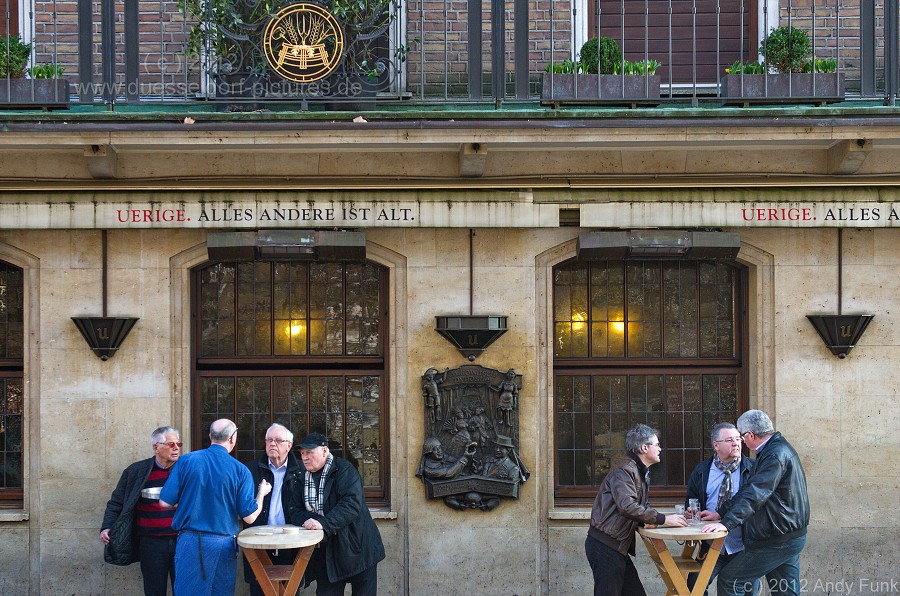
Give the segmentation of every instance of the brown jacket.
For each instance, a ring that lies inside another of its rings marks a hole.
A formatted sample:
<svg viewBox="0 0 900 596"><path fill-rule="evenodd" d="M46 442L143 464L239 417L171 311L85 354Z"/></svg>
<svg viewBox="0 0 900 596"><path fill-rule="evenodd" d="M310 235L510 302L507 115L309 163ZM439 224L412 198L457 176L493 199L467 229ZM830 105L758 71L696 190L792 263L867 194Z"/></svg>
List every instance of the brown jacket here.
<svg viewBox="0 0 900 596"><path fill-rule="evenodd" d="M636 528L642 524L652 524L661 525L665 523L665 515L647 506L649 490L647 479L648 469L632 455L621 461L609 472L601 485L592 508L589 535L624 555L628 553L634 554L635 534Z"/></svg>

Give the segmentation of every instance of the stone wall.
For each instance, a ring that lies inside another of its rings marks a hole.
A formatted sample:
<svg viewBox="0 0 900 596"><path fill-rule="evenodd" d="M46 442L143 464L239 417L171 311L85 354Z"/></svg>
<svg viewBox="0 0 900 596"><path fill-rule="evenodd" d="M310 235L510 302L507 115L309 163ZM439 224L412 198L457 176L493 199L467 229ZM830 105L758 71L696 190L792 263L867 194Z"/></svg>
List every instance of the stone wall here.
<svg viewBox="0 0 900 596"><path fill-rule="evenodd" d="M26 252L39 268L28 309L39 309L38 326L30 332L25 376L29 386L27 521L13 521L0 512L0 594L120 594L140 592L139 568L104 565L97 533L106 502L124 466L150 453L147 435L158 424L174 421L188 438L189 390L184 326L186 297L181 265L205 257L203 230L109 231L109 314L141 317L119 353L104 363L91 353L69 318L101 313L99 231L0 231L0 259L12 260L13 248ZM575 227L544 230L475 230L473 312L508 314L511 327L475 364L502 370L512 367L523 374L520 408L521 456L532 471L518 501L506 500L493 512L451 510L438 500L428 501L415 471L425 437L419 378L428 367L454 367L467 363L456 349L434 331L434 315L469 312L468 229L369 229L370 256L391 270L391 508L375 513L389 556L379 568L381 594L585 594L592 580L582 551L589 510L553 506L549 365L542 325L548 314L547 269L574 254ZM844 361L828 353L804 315L837 312L837 261L835 229L769 229L739 230L751 270L751 406L764 406L799 452L808 476L813 515L808 546L801 560L808 591L840 578L855 584L854 593L873 593L875 582L896 579L896 561L900 559L900 525L896 520L900 465L893 455L900 449L897 362L900 357L900 331L892 316L900 290L900 230L844 230L843 311L876 314L862 341ZM642 546L638 545L639 569L649 594L663 593L662 585ZM770 326L755 323L770 315Z"/></svg>

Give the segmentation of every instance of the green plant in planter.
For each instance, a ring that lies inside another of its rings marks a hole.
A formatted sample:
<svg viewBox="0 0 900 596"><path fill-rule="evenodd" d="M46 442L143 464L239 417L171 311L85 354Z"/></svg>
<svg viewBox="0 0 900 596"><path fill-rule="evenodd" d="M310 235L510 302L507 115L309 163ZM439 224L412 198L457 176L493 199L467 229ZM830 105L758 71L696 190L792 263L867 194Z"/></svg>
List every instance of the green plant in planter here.
<svg viewBox="0 0 900 596"><path fill-rule="evenodd" d="M25 70L31 51L31 43L23 43L18 35L12 35L0 40L0 76L12 78L23 78L25 74Z"/></svg>
<svg viewBox="0 0 900 596"><path fill-rule="evenodd" d="M579 53L579 61L583 72L594 74L613 74L615 69L622 61L622 57L620 49L616 41L603 35L599 39L595 37L590 39L584 43Z"/></svg>
<svg viewBox="0 0 900 596"><path fill-rule="evenodd" d="M568 59L561 62L549 62L546 67L545 71L548 73L563 74L573 74L581 71L582 68L580 63Z"/></svg>
<svg viewBox="0 0 900 596"><path fill-rule="evenodd" d="M738 60L725 70L726 74L765 74L766 70L765 64L757 62L753 62L745 63L739 60Z"/></svg>
<svg viewBox="0 0 900 596"><path fill-rule="evenodd" d="M771 31L763 41L759 50L761 55L765 57L766 63L780 73L801 72L811 51L811 44L809 36L805 31L789 26L782 26Z"/></svg>
<svg viewBox="0 0 900 596"><path fill-rule="evenodd" d="M656 71L661 65L657 60L642 60L640 61L626 61L614 64L613 74L638 75L654 75Z"/></svg>
<svg viewBox="0 0 900 596"><path fill-rule="evenodd" d="M824 59L818 59L814 57L813 59L806 63L803 67L802 72L807 73L832 73L836 72L836 60L832 58Z"/></svg>
<svg viewBox="0 0 900 596"><path fill-rule="evenodd" d="M64 73L65 68L56 63L47 63L45 64L35 65L34 67L27 69L26 73L30 79L54 79L61 78Z"/></svg>

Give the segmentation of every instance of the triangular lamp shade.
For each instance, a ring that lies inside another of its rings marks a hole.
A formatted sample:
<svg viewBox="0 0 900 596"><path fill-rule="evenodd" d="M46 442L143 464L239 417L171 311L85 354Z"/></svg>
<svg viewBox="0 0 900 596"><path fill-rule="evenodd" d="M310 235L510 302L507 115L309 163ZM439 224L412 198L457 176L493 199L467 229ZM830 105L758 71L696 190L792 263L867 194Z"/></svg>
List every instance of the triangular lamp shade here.
<svg viewBox="0 0 900 596"><path fill-rule="evenodd" d="M862 336L874 315L806 315L826 345L832 353L842 359L846 357Z"/></svg>
<svg viewBox="0 0 900 596"><path fill-rule="evenodd" d="M72 317L73 321L95 354L104 362L114 355L135 324L140 319L132 317Z"/></svg>
<svg viewBox="0 0 900 596"><path fill-rule="evenodd" d="M453 344L468 360L472 361L484 352L487 347L507 331L507 317L496 315L483 316L479 315L456 315L452 316L436 316L436 325L435 330Z"/></svg>

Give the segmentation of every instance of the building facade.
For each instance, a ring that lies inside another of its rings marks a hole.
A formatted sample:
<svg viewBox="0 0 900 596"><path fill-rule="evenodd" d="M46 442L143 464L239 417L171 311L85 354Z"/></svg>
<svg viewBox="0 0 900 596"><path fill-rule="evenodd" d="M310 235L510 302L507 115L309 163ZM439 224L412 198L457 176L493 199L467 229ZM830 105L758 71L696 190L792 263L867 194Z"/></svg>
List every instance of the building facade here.
<svg viewBox="0 0 900 596"><path fill-rule="evenodd" d="M608 468L624 455L624 433L638 421L659 429L663 461L652 469L652 503L666 511L682 500L692 465L710 454L709 428L750 408L764 409L799 452L808 478L812 520L800 570L808 593L888 593L899 590L898 458L900 327L893 322L900 292L900 110L896 3L753 3L719 10L715 4L623 2L617 10L594 3L376 3L377 34L361 34L366 14L341 21L362 40L338 72L357 86L322 94L285 83L259 65L222 61L227 52L190 53L194 24L172 3L101 3L61 2L53 6L8 3L6 29L32 44L23 67L49 61L67 67L73 87L50 99L56 111L34 110L38 76L21 104L10 105L13 74L0 79L0 333L0 595L131 594L140 591L139 569L104 564L98 533L106 501L125 466L149 455L148 434L163 423L180 428L187 451L206 447L209 422L232 417L241 430L235 456L244 461L262 452L265 428L276 420L300 435L320 431L359 471L388 555L378 570L382 594L584 594L592 579L583 551L592 500ZM496 504L467 499L457 508L430 494L417 472L437 423L430 379L468 365L507 377L503 409L446 411L440 425L514 449L524 481ZM813 30L808 60L834 58L836 71L814 80L846 82L846 97L771 97L766 63L762 96L727 99L721 77L733 62L759 59L759 43L776 24ZM540 93L575 62L592 31L619 39L622 88L626 61L659 60L662 97L649 98L650 72L640 75L638 97L604 96L570 108ZM475 334L461 350L436 331L437 316L503 318L508 329L472 361L463 352L484 342ZM808 316L869 315L840 322L830 350ZM637 560L648 594L664 593L664 586L641 544ZM116 338L91 325L89 317L118 318L134 325ZM231 75L255 82L247 95L225 95L220 86ZM375 82L362 99L361 63Z"/></svg>

